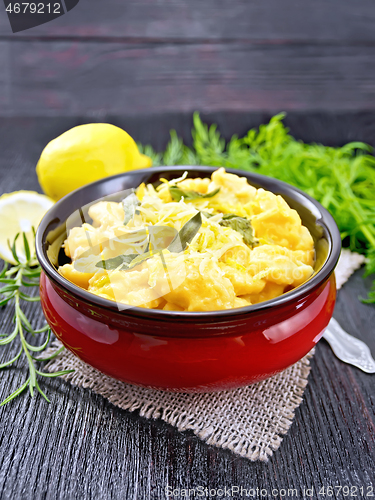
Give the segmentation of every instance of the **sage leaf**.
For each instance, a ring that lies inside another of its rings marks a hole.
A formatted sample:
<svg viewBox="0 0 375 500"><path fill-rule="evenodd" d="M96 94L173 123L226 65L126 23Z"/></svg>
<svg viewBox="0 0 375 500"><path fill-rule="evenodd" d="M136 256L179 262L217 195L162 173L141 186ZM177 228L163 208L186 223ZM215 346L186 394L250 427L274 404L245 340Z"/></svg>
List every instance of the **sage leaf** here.
<svg viewBox="0 0 375 500"><path fill-rule="evenodd" d="M185 250L187 246L193 239L198 232L202 224L201 212L197 212L190 220L186 222L169 246L168 249L171 252L178 253Z"/></svg>
<svg viewBox="0 0 375 500"><path fill-rule="evenodd" d="M224 227L229 227L238 232L242 235L245 244L251 247L253 247L258 244L258 240L255 238L253 228L251 224L250 220L243 217L238 216L234 214L224 214L222 220L218 223Z"/></svg>
<svg viewBox="0 0 375 500"><path fill-rule="evenodd" d="M128 254L126 255L120 255L116 257L104 260L99 261L96 265L97 268L101 268L107 270L112 270L116 269L120 266L122 266L121 269L128 269L130 264L135 258L139 256L139 254Z"/></svg>
<svg viewBox="0 0 375 500"><path fill-rule="evenodd" d="M116 269L125 270L129 270L135 267L135 266L157 254L160 254L165 247L161 245L151 245L153 250L149 251L150 246L148 243L146 250L143 254L134 254L120 255L116 257L100 261L96 263L96 267L107 270L112 270ZM199 212L185 223L181 230L177 233L168 247L169 252L178 253L186 249L187 246L192 240L199 230L202 224L201 213ZM176 231L172 228L161 226L162 227L149 228L150 233L150 237L156 236L163 232L165 238L171 238L171 235Z"/></svg>
<svg viewBox="0 0 375 500"><path fill-rule="evenodd" d="M120 270L129 270L145 260L152 257L153 255L158 254L168 246L178 234L175 228L167 226L150 226L147 228L148 232L148 240L147 245L143 253L120 255L109 259L103 260L103 259L95 264L96 267L108 270L112 270L120 268ZM146 234L146 229L138 230L137 232L140 236ZM134 232L130 236L134 237ZM127 240L123 240L124 243Z"/></svg>
<svg viewBox="0 0 375 500"><path fill-rule="evenodd" d="M209 193L202 194L193 190L184 190L176 186L170 186L169 191L171 195L173 200L178 202L183 198L187 201L191 201L197 199L202 199L211 198L217 194L220 190L220 187Z"/></svg>
<svg viewBox="0 0 375 500"><path fill-rule="evenodd" d="M136 214L137 208L140 204L140 202L137 197L134 193L132 193L123 200L122 202L125 214L125 216L123 224L127 226L128 223L134 216Z"/></svg>
<svg viewBox="0 0 375 500"><path fill-rule="evenodd" d="M168 226L160 226L156 225L154 226L148 226L149 240L149 247L144 251L148 251L151 249L152 251L163 250L167 248L171 243L179 232L175 228Z"/></svg>
<svg viewBox="0 0 375 500"><path fill-rule="evenodd" d="M129 264L128 269L131 269L140 263L154 256L155 254L160 253L160 251L150 252L152 251L148 251L143 254L139 254L135 256Z"/></svg>

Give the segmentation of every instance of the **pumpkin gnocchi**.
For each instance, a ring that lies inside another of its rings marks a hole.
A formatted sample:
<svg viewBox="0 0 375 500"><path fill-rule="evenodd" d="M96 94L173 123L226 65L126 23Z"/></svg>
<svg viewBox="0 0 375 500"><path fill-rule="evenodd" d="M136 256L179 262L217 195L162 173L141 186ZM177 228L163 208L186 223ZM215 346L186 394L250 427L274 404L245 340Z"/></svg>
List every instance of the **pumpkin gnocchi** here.
<svg viewBox="0 0 375 500"><path fill-rule="evenodd" d="M88 213L93 222L71 229L63 246L72 263L58 267L60 274L70 281L96 295L115 301L119 304L169 311L210 311L242 307L274 298L304 283L313 274L314 256L314 241L308 229L303 226L298 213L289 207L282 197L266 190L249 185L246 178L231 174L220 168L209 178L187 178L187 172L181 178L168 181L162 178L159 187L142 184L121 203L99 201L91 206Z"/></svg>

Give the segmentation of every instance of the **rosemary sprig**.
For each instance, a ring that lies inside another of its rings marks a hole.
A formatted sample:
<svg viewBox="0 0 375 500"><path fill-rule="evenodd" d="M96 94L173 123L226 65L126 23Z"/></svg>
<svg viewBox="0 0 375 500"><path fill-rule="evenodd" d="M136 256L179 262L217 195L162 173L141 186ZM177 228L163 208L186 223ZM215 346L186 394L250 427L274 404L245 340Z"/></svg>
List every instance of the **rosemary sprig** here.
<svg viewBox="0 0 375 500"><path fill-rule="evenodd" d="M0 288L1 299L0 306L4 306L9 303L13 303L14 307L13 323L15 324L13 331L7 334L0 334L0 347L15 341L20 342L20 348L16 356L0 365L0 370L12 365L23 356L27 363L29 375L25 382L2 402L0 406L4 405L19 395L28 387L33 398L35 389L49 402L49 400L39 385L38 377L57 377L71 372L73 370L67 370L51 373L47 373L37 369L35 362L46 361L54 358L60 353L61 349L48 358L39 359L34 355L46 349L50 339L51 331L48 325L38 330L34 329L22 309L22 301L35 302L40 300L40 296L32 296L24 290L28 288L38 287L41 269L36 257L35 252L31 252L25 233L22 233L25 261L21 261L16 249L16 242L21 234L17 233L12 245L7 241L16 264L10 267L5 262L0 274L0 284L5 285ZM47 339L39 346L33 346L25 338L29 332L33 337L45 333Z"/></svg>

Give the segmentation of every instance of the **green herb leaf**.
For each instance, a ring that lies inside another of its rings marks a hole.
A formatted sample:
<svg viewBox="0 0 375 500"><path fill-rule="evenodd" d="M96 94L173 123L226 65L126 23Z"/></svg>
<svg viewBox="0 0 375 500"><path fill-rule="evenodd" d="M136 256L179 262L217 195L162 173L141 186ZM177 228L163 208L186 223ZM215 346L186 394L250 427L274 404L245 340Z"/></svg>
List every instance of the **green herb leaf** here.
<svg viewBox="0 0 375 500"><path fill-rule="evenodd" d="M187 201L191 201L197 199L204 199L211 198L217 194L221 190L218 188L213 191L209 193L204 194L197 192L193 190L184 190L176 186L170 186L169 191L171 195L173 200L178 202L183 198Z"/></svg>
<svg viewBox="0 0 375 500"><path fill-rule="evenodd" d="M0 345L5 345L11 342L16 338L18 334L19 324L18 320L16 320L16 325L13 331L9 335L4 338L0 340Z"/></svg>
<svg viewBox="0 0 375 500"><path fill-rule="evenodd" d="M134 215L136 214L137 208L140 204L140 202L134 192L124 199L122 203L124 208L125 216L123 224L127 225L130 220L133 219Z"/></svg>
<svg viewBox="0 0 375 500"><path fill-rule="evenodd" d="M0 365L0 369L2 369L8 366L9 366L18 360L21 355L23 351L22 348L21 348L17 355L15 357L8 361Z"/></svg>
<svg viewBox="0 0 375 500"><path fill-rule="evenodd" d="M33 359L37 361L41 361L46 362L44 361L49 361L56 358L61 352L65 349L63 345L61 348L60 348L51 355L47 357L33 357Z"/></svg>
<svg viewBox="0 0 375 500"><path fill-rule="evenodd" d="M24 383L4 400L0 405L1 406L3 406L15 398L23 392L27 387L29 383L30 379L29 377Z"/></svg>
<svg viewBox="0 0 375 500"><path fill-rule="evenodd" d="M201 212L197 212L190 220L186 222L174 239L169 246L168 249L171 252L178 253L185 250L187 246L193 239L198 232L202 224Z"/></svg>
<svg viewBox="0 0 375 500"><path fill-rule="evenodd" d="M18 265L20 262L20 261L16 251L16 243L20 233L17 233L14 240L12 245L11 246L9 239L8 241L8 245L12 253L13 257Z"/></svg>
<svg viewBox="0 0 375 500"><path fill-rule="evenodd" d="M150 252L152 251L148 251L142 254L136 255L130 263L128 267L128 269L132 269L133 268L137 265L146 260L150 258L154 255L158 253L160 253L160 251Z"/></svg>
<svg viewBox="0 0 375 500"><path fill-rule="evenodd" d="M28 343L25 340L25 344L26 344L29 351L36 352L40 352L46 349L49 342L51 333L51 329L48 329L47 339L45 341L41 346L33 346Z"/></svg>
<svg viewBox="0 0 375 500"><path fill-rule="evenodd" d="M254 236L254 232L250 220L243 217L236 216L235 214L225 214L219 224L224 227L229 227L238 232L242 235L245 244L251 247L253 247L258 244L258 240Z"/></svg>
<svg viewBox="0 0 375 500"><path fill-rule="evenodd" d="M148 242L143 254L133 254L121 255L110 259L99 261L95 267L111 270L119 268L121 270L129 270L166 248L168 243L172 241L177 233L175 229L168 226L150 226L148 229ZM142 234L147 232L145 229L138 231Z"/></svg>
<svg viewBox="0 0 375 500"><path fill-rule="evenodd" d="M127 255L122 255L112 258L106 260L102 260L97 263L96 262L96 267L108 270L113 270L118 268L121 266L120 270L121 269L128 269L130 264L137 256L138 258L138 254L129 254Z"/></svg>
<svg viewBox="0 0 375 500"><path fill-rule="evenodd" d="M210 218L214 216L216 214L212 214L206 211L201 211L201 215L202 213L206 218Z"/></svg>
<svg viewBox="0 0 375 500"><path fill-rule="evenodd" d="M4 405L19 395L28 387L32 397L35 389L45 398L48 400L38 383L37 375L45 377L50 375L38 371L35 366L34 361L36 361L30 352L40 352L47 348L49 342L51 331L48 325L37 330L34 329L22 309L21 305L23 300L30 302L39 301L39 297L26 294L22 291L23 285L28 286L36 284L25 281L25 277L31 278L40 277L41 268L37 262L34 248L32 251L24 233L22 234L24 253L27 262L22 262L17 254L16 243L19 235L17 235L12 244L9 244L10 249L17 264L9 269L7 265L4 266L0 274L0 282L6 285L0 288L0 294L6 297L0 302L0 304L4 305L11 300L14 301L14 312L13 321L15 325L14 330L9 334L0 334L0 346L18 341L20 344L20 349L16 356L10 360L0 365L0 369L10 366L23 357L28 366L29 376L25 382L2 402L0 406ZM33 346L26 340L26 336L29 332L33 337L47 331L47 336L40 346Z"/></svg>
<svg viewBox="0 0 375 500"><path fill-rule="evenodd" d="M99 261L95 267L111 270L119 268L122 270L129 270L144 261L162 252L163 248L158 248L151 251L147 251L142 254L137 254L121 255L110 259ZM178 253L186 249L187 246L192 240L199 230L202 224L201 214L199 212L188 221L184 225L179 232L174 238L168 247L169 252ZM160 228L164 230L168 228Z"/></svg>
<svg viewBox="0 0 375 500"><path fill-rule="evenodd" d="M26 260L29 261L31 256L30 249L27 238L24 232L23 234L22 232L23 236L23 240L26 257Z"/></svg>
<svg viewBox="0 0 375 500"><path fill-rule="evenodd" d="M36 373L39 375L50 378L54 378L60 376L62 376L73 372L76 371L72 369L70 370L63 370L56 372L49 373L43 372L37 370Z"/></svg>

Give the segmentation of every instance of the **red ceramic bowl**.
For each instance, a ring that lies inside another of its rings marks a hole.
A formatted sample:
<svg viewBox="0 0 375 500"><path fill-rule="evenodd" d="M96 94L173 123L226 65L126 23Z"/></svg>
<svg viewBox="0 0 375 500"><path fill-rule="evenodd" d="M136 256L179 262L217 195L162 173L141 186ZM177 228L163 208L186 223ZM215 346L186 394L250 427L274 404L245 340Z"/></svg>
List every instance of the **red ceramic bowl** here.
<svg viewBox="0 0 375 500"><path fill-rule="evenodd" d="M216 169L209 167L159 167L125 173L90 184L68 195L55 204L43 218L36 235L36 251L43 270L40 288L41 301L45 316L57 338L78 357L107 375L129 383L157 389L181 392L205 392L232 389L265 379L287 368L308 353L320 339L333 313L336 291L333 271L338 260L341 246L340 234L332 217L320 204L299 190L282 182L255 174L228 170L246 177L252 185L264 188L284 197L290 206L298 211L304 224L308 227L315 240L317 267L315 275L301 286L274 299L251 306L229 310L208 312L173 312L133 307L119 312L116 303L94 295L78 287L61 276L55 269L64 252L57 252L63 239L66 220L77 209L107 195L117 202L116 192L138 186L141 182L158 183L160 176L169 179L179 177L187 169L190 177L208 177Z"/></svg>

